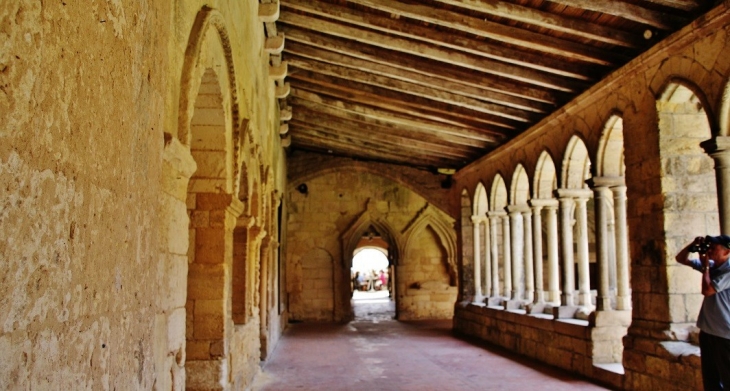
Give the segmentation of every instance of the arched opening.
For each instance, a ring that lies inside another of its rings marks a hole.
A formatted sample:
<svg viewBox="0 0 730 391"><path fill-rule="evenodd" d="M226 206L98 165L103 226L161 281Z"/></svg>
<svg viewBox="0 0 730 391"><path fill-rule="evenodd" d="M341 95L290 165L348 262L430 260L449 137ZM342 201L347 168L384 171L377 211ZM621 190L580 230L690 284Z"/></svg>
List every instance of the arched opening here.
<svg viewBox="0 0 730 391"><path fill-rule="evenodd" d="M588 187L586 182L591 176L591 163L587 149L584 143L580 138L573 136L566 147L563 163L562 181L563 187L558 190L561 204L561 229L563 240L562 274L564 278L563 291L563 305L571 306L575 304L586 309L592 309L595 305L597 270L595 251L594 208L592 191Z"/></svg>
<svg viewBox="0 0 730 391"><path fill-rule="evenodd" d="M231 233L226 228L227 209L232 204L228 147L230 131L227 126L223 97L217 75L212 69L206 69L202 76L190 124L190 152L198 166L188 185L187 202L190 223L189 230L188 271L186 313L186 377L189 388L202 389L216 384L223 377L227 353L225 339L226 307L228 300L226 296L227 261L226 236Z"/></svg>
<svg viewBox="0 0 730 391"><path fill-rule="evenodd" d="M388 245L379 237L366 235L353 253L353 263L351 269L353 294L352 303L355 321L376 321L395 319L395 301L391 294L393 269L388 259Z"/></svg>
<svg viewBox="0 0 730 391"><path fill-rule="evenodd" d="M470 297L474 291L474 276L473 272L474 248L473 235L472 211L471 202L468 191L464 189L461 195L461 216L460 226L461 230L461 257L462 273L460 297L465 298Z"/></svg>
<svg viewBox="0 0 730 391"><path fill-rule="evenodd" d="M489 213L490 223L491 257L496 264L496 274L493 266L493 290L498 294L491 297L489 305L502 306L502 300L508 300L511 296L512 289L511 278L511 260L509 230L509 222L506 210L508 199L507 189L504 180L501 175L497 174L493 179L491 191L491 208Z"/></svg>
<svg viewBox="0 0 730 391"><path fill-rule="evenodd" d="M477 186L474 197L474 207L473 214L470 219L472 223L472 232L471 234L473 259L472 268L473 277L472 279L474 287L472 293L474 302L481 302L486 294L488 296L491 285L491 276L490 263L491 259L489 249L489 225L487 214L489 205L486 190L481 182Z"/></svg>
<svg viewBox="0 0 730 391"><path fill-rule="evenodd" d="M535 172L533 192L534 196L530 201L533 208L533 220L536 224L532 235L538 235L535 245L536 305L550 304L543 309L551 313L551 307L560 305L560 287L558 228L557 213L558 203L554 196L557 189L557 174L554 162L550 154L543 150L538 159Z"/></svg>
<svg viewBox="0 0 730 391"><path fill-rule="evenodd" d="M532 236L532 214L528 202L530 197L529 190L529 179L523 165L519 163L513 172L510 191L511 204L508 208L510 219L511 248L513 269L513 288L514 292L513 299L519 302L518 306L521 310L526 303L532 302L534 295L534 274Z"/></svg>
<svg viewBox="0 0 730 391"><path fill-rule="evenodd" d="M687 85L670 82L657 102L660 142L659 148L662 171L661 184L664 197L664 227L667 252L667 258L671 258L695 236L719 234L720 229L716 181L713 161L701 147L700 143L710 138L712 134L707 115L699 98ZM695 324L701 301L699 273L672 261L666 264L666 281L669 294L667 312L654 310L651 314L660 315L662 319L651 319L655 321L669 321L675 334L680 339L688 338L688 329Z"/></svg>

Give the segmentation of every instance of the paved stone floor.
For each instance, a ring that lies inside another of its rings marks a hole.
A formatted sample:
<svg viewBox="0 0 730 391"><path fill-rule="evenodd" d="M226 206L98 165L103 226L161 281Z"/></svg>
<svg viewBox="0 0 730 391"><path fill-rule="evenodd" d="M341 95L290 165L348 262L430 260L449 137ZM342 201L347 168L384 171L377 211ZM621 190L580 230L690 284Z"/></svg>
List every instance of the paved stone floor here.
<svg viewBox="0 0 730 391"><path fill-rule="evenodd" d="M319 390L385 391L515 390L601 390L607 389L556 369L512 355L508 352L471 341L454 337L451 330L451 320L400 322L393 320L394 306L385 292L357 292L353 300L356 319L348 324L310 323L292 324L285 332L252 388L254 391Z"/></svg>

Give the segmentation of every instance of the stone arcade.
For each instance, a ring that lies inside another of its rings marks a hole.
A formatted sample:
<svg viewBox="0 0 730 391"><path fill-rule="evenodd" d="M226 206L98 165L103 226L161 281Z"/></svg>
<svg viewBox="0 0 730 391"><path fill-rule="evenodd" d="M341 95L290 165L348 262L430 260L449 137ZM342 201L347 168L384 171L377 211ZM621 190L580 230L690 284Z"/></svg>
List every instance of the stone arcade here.
<svg viewBox="0 0 730 391"><path fill-rule="evenodd" d="M286 122L298 114L280 103L290 94L282 34L270 33L281 12L277 1L92 1L86 4L21 0L0 3L0 389L26 389L247 389L290 321L346 321L352 318L350 275L353 253L368 235L390 259L398 320L452 319L456 331L624 390L695 389L702 386L694 326L701 300L699 276L673 262L674 254L695 234L730 233L730 152L730 2L716 2L699 18L660 41L512 139L447 176L404 165L289 149L296 140Z"/></svg>

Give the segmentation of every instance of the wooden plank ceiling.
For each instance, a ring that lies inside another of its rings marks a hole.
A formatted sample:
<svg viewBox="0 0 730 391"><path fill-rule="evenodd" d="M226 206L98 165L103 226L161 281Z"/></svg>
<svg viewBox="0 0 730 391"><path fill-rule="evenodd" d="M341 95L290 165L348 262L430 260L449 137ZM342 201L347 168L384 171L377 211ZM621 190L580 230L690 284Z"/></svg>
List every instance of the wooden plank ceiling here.
<svg viewBox="0 0 730 391"><path fill-rule="evenodd" d="M284 123L282 130L290 140L289 153L308 151L433 170L461 168L519 134L616 69L709 9L714 2L701 0L280 0L278 21L265 24L268 37L285 37L283 52L272 55L272 66L286 69L286 78L277 81Z"/></svg>

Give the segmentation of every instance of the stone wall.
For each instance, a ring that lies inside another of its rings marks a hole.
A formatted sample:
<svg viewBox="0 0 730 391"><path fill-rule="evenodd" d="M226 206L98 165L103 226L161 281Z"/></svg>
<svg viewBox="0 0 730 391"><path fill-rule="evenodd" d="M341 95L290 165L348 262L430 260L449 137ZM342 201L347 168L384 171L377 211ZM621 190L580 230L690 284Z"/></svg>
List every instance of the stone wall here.
<svg viewBox="0 0 730 391"><path fill-rule="evenodd" d="M0 389L182 389L193 378L186 363L186 302L188 283L188 217L186 204L189 179L198 173L197 185L203 184L202 175L219 175L217 192L239 201L241 213L253 218L271 238L279 227L262 216L277 206L261 200L283 192L283 180L266 175L266 168L280 176L283 161L278 133L278 109L268 75L269 59L262 49L265 40L256 2L218 1L47 3L20 0L0 3L0 118L0 295ZM213 379L221 387L233 381L244 389L258 369L260 327L257 297L250 297L250 323L234 328L230 316L230 281L219 279L219 302L213 306L224 327L222 357L237 359L224 369L230 377ZM215 75L216 99L210 100L223 116L195 120L194 127L212 121L223 131L212 140L225 146L212 154L204 153L206 140L193 156L188 132L203 74ZM275 341L281 331L278 313L263 332ZM219 262L226 278L230 278L230 257ZM250 274L258 276L258 257L250 260ZM208 219L207 224L221 224L220 215ZM231 232L236 219L228 218L226 232Z"/></svg>
<svg viewBox="0 0 730 391"><path fill-rule="evenodd" d="M354 170L333 160L328 170L316 176L293 178L287 196L288 206L286 266L290 313L292 318L305 321L346 320L352 316L350 282L351 255L343 254L349 236L357 242L372 224L390 245L389 251L396 265L395 279L397 312L404 319L429 318L449 318L452 314L456 296L456 286L449 286L452 281L447 251L442 238L434 233L434 226L450 225L453 232L453 220L443 212L428 204L427 200L406 186L378 174L378 169L371 173L364 168ZM296 157L291 157L290 167L299 167L300 163ZM430 174L436 182L438 176Z"/></svg>
<svg viewBox="0 0 730 391"><path fill-rule="evenodd" d="M626 389L696 389L701 383L697 352L688 342L688 330L698 309L700 280L698 275L679 270L674 259L675 253L695 235L717 232L719 224L717 208L711 214L706 207L713 203L704 193L685 190L696 188L700 176L707 177L707 161L688 156L697 153L699 142L712 136L722 140L727 134L727 117L719 114L727 112L728 102L723 96L730 73L730 64L725 58L730 14L724 2L705 17L661 42L649 51L613 74L515 140L456 174L451 203L457 203L465 188L471 199L480 181L488 188L497 174L508 178L518 164L526 168L531 182L536 174L538 159L543 151L553 156L558 174L564 169L563 157L572 137L577 136L585 143L592 161L591 174L599 174L597 157L607 121L616 114L623 119L625 172L628 200L628 218L632 299L632 323L624 342L623 365L626 373L617 384ZM685 112L674 112L675 131L695 137L693 150L685 149L686 143L672 142L664 130L667 118L659 116L660 99L678 85L690 92L674 96L694 105L694 116L703 111L708 125L703 129L696 118L687 120ZM485 310L476 319L472 311L458 310L455 325L468 334L485 336L480 327L504 327L503 322L512 322L497 311ZM540 320L530 319L530 327L519 333L527 336L537 333L539 339L552 334L538 324ZM591 357L572 369L596 378L595 369L584 369L597 353L592 352ZM566 367L558 356L535 356L546 363ZM529 350L519 344L518 350L530 355ZM580 354L579 349L568 348L572 355ZM665 153L671 149L682 158ZM565 186L559 176L557 187ZM682 175L673 177L681 169Z"/></svg>

